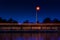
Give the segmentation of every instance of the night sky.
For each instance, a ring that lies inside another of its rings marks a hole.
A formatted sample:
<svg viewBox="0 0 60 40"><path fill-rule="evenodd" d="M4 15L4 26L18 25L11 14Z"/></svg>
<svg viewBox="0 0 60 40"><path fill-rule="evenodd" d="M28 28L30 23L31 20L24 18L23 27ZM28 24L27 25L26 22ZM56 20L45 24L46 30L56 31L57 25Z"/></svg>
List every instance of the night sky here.
<svg viewBox="0 0 60 40"><path fill-rule="evenodd" d="M35 21L36 17L35 19L36 10L35 9L36 5L39 5L41 8L39 12L38 13L38 20L41 22L47 17L51 18L53 20L55 18L59 19L60 21L60 0L0 0L0 17L4 18L2 19L7 19L8 20L10 18L14 18L12 19L19 21L17 22L22 22L26 20L29 20L31 22L35 22L36 20Z"/></svg>

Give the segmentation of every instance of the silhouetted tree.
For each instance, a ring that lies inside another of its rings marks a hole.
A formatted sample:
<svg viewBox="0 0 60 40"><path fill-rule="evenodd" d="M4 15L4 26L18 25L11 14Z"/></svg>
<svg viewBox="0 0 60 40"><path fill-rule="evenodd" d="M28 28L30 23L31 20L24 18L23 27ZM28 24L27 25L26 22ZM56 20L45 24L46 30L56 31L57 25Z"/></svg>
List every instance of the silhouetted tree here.
<svg viewBox="0 0 60 40"><path fill-rule="evenodd" d="M43 21L43 23L51 23L51 19L49 18L45 18Z"/></svg>
<svg viewBox="0 0 60 40"><path fill-rule="evenodd" d="M1 23L3 19L0 17L0 23Z"/></svg>
<svg viewBox="0 0 60 40"><path fill-rule="evenodd" d="M2 20L3 23L7 23L7 20L5 19Z"/></svg>
<svg viewBox="0 0 60 40"><path fill-rule="evenodd" d="M11 17L8 21L8 23L19 23L17 21L12 19Z"/></svg>
<svg viewBox="0 0 60 40"><path fill-rule="evenodd" d="M55 18L53 21L53 23L60 23L60 21L59 20Z"/></svg>
<svg viewBox="0 0 60 40"><path fill-rule="evenodd" d="M22 23L29 23L29 20L27 20Z"/></svg>
<svg viewBox="0 0 60 40"><path fill-rule="evenodd" d="M8 21L6 19L2 19L0 16L0 23L6 23Z"/></svg>
<svg viewBox="0 0 60 40"><path fill-rule="evenodd" d="M18 23L15 19L13 22L14 23Z"/></svg>
<svg viewBox="0 0 60 40"><path fill-rule="evenodd" d="M7 21L10 23L14 22L13 21L13 19L11 18Z"/></svg>

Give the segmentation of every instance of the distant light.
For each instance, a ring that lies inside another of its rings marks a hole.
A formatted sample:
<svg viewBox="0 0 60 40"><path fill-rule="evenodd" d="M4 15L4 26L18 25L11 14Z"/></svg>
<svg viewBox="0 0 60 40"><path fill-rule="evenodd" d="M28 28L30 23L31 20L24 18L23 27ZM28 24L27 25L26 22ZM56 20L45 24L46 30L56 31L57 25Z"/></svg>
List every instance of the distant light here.
<svg viewBox="0 0 60 40"><path fill-rule="evenodd" d="M36 10L39 11L40 9L39 5L38 7L37 5Z"/></svg>

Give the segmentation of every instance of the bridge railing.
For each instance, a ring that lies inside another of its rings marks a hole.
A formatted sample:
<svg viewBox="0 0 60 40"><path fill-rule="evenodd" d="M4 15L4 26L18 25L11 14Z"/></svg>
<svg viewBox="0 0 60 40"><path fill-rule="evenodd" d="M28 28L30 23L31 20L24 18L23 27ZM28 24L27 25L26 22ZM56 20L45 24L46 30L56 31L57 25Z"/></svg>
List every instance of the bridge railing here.
<svg viewBox="0 0 60 40"><path fill-rule="evenodd" d="M12 23L0 23L0 30L18 30L16 31L21 30L60 30L60 23L46 23L38 24L32 23L34 24L26 23L22 24Z"/></svg>

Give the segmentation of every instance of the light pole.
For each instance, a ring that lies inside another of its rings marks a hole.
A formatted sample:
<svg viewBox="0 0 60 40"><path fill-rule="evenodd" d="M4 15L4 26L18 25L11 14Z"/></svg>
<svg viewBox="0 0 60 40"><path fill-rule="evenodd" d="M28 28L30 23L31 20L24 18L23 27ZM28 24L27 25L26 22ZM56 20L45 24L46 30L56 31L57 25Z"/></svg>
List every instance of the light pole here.
<svg viewBox="0 0 60 40"><path fill-rule="evenodd" d="M38 20L38 15L37 14L40 9L40 6L36 6L36 25Z"/></svg>

